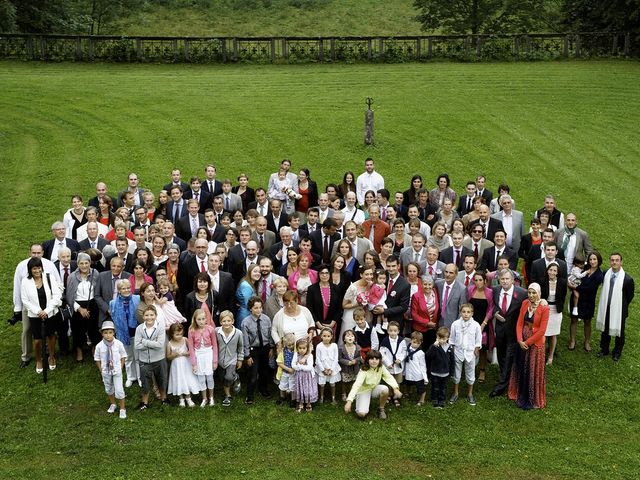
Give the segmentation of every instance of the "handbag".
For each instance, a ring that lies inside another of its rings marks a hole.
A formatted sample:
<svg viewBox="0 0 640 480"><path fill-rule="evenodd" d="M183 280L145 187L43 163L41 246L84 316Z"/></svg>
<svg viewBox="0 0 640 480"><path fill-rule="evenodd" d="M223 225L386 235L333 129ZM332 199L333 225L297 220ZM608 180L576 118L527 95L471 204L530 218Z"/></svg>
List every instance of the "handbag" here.
<svg viewBox="0 0 640 480"><path fill-rule="evenodd" d="M72 317L74 312L71 306L65 303L59 308L59 312L61 316L63 322L67 322L71 320Z"/></svg>

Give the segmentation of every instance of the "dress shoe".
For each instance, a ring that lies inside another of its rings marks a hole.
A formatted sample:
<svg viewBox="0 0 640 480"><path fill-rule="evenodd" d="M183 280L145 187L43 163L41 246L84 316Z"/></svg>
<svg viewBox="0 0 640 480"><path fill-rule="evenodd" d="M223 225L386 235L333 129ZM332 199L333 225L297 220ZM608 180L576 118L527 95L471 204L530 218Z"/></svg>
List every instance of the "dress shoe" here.
<svg viewBox="0 0 640 480"><path fill-rule="evenodd" d="M30 359L28 360L22 360L20 364L20 368L25 368L30 364L31 360Z"/></svg>
<svg viewBox="0 0 640 480"><path fill-rule="evenodd" d="M596 356L600 358L601 357L603 357L609 355L609 352L605 352L601 350L597 353L597 355Z"/></svg>
<svg viewBox="0 0 640 480"><path fill-rule="evenodd" d="M620 359L620 354L615 353L613 354L612 355L612 359L614 362L618 362Z"/></svg>
<svg viewBox="0 0 640 480"><path fill-rule="evenodd" d="M500 392L496 390L492 390L489 395L489 398L494 398L502 395L502 392Z"/></svg>

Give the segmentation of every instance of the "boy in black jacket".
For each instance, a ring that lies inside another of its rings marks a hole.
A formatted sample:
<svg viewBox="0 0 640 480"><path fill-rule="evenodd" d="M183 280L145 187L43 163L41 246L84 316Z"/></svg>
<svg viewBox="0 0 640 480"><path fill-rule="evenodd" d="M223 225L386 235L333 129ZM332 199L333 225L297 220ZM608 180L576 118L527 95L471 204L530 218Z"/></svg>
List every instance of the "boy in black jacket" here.
<svg viewBox="0 0 640 480"><path fill-rule="evenodd" d="M437 331L437 338L435 343L430 346L426 353L426 361L431 380L431 399L434 407L440 409L444 408L446 393L446 387L448 379L455 365L454 356L454 347L448 344L449 336L449 329L446 327L440 327Z"/></svg>

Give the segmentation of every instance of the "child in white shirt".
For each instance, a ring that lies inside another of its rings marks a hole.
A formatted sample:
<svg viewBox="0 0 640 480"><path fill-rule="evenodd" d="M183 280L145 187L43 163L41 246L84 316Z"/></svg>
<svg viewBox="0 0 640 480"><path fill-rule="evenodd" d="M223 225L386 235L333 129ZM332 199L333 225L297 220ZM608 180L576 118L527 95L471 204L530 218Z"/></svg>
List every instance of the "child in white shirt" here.
<svg viewBox="0 0 640 480"><path fill-rule="evenodd" d="M468 388L467 396L470 405L477 405L473 393L473 386L475 382L475 365L478 358L482 343L482 336L480 324L473 320L473 306L470 304L463 304L460 309L460 318L453 322L449 342L454 347L455 369L453 377L454 391L449 403L454 403L458 400L459 386L463 365L465 372L465 376Z"/></svg>
<svg viewBox="0 0 640 480"><path fill-rule="evenodd" d="M423 333L415 331L411 335L411 339L410 344L407 349L407 354L405 362L404 375L405 382L408 386L415 385L418 396L417 406L423 406L426 394L426 386L428 383L428 378L424 351L422 349Z"/></svg>
<svg viewBox="0 0 640 480"><path fill-rule="evenodd" d="M380 344L380 352L382 356L383 364L394 377L398 384L401 384L403 379L403 366L407 353L407 347L404 338L399 335L400 329L398 322L392 320L388 325L388 335L384 338ZM399 399L395 399L394 402L396 406L400 405Z"/></svg>
<svg viewBox="0 0 640 480"><path fill-rule="evenodd" d="M110 414L115 412L116 408L116 399L118 399L120 408L119 413L119 418L126 419L125 396L123 385L123 377L122 373L127 355L123 343L115 338L115 326L113 322L109 321L104 321L100 330L103 338L97 345L94 354L94 359L99 370L101 372L106 394L108 395L110 401L110 405L107 411Z"/></svg>

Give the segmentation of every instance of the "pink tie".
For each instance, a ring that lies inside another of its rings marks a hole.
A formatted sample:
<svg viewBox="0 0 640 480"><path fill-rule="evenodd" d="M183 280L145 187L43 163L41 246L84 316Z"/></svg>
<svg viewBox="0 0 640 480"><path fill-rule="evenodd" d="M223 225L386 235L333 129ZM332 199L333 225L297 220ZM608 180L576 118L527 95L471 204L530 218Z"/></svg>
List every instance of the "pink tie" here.
<svg viewBox="0 0 640 480"><path fill-rule="evenodd" d="M205 263L204 260L201 260L201 272L206 272L204 264Z"/></svg>
<svg viewBox="0 0 640 480"><path fill-rule="evenodd" d="M263 303L266 302L267 287L266 280L267 279L263 279L262 282L262 295L261 295Z"/></svg>
<svg viewBox="0 0 640 480"><path fill-rule="evenodd" d="M433 270L432 266L429 266L429 272L430 276L434 277L433 276Z"/></svg>
<svg viewBox="0 0 640 480"><path fill-rule="evenodd" d="M443 299L442 311L444 311L446 309L446 305L447 305L450 287L449 285L446 285L445 289L445 293Z"/></svg>
<svg viewBox="0 0 640 480"><path fill-rule="evenodd" d="M501 305L501 309L504 315L505 312L506 314L507 308L507 294L505 291L503 294L503 297Z"/></svg>

